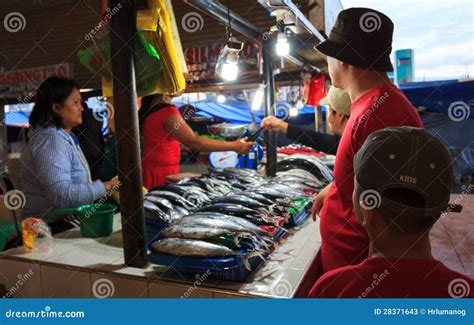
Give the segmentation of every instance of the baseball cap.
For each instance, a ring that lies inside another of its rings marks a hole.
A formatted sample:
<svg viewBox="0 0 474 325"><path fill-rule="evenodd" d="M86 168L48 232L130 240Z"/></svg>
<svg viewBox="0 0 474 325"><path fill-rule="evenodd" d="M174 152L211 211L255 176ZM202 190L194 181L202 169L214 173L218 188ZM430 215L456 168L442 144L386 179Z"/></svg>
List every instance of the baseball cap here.
<svg viewBox="0 0 474 325"><path fill-rule="evenodd" d="M383 129L370 134L361 148L354 157L355 176L358 184L364 191L374 193L377 200L377 207L381 206L402 214L406 214L415 217L430 217L437 216L446 211L453 212L460 212L462 208L460 205L448 204L452 188L453 174L450 155L441 141L422 128L406 127L396 127ZM424 208L412 207L396 202L384 196L384 191L391 189L409 189L418 193L424 198Z"/></svg>
<svg viewBox="0 0 474 325"><path fill-rule="evenodd" d="M349 64L358 67L380 71L393 71L393 67L390 60L390 55L392 47L392 41L394 26L390 18L378 11L368 8L349 8L339 13L334 26L330 32L328 39L318 44L315 48L325 55L332 57Z"/></svg>
<svg viewBox="0 0 474 325"><path fill-rule="evenodd" d="M345 90L332 86L331 86L326 96L320 100L319 105L329 105L333 110L338 112L344 115L349 116L350 114L351 102L350 98L348 94Z"/></svg>

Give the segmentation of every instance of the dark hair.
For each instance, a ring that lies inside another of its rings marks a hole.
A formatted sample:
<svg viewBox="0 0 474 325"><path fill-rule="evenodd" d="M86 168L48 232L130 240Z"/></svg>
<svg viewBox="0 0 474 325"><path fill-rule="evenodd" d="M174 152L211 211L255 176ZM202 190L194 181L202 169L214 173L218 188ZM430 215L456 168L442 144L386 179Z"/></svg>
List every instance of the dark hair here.
<svg viewBox="0 0 474 325"><path fill-rule="evenodd" d="M440 217L440 214L426 217L415 217L407 213L400 211L397 212L381 206L377 211L379 215L383 218L391 230L398 233L410 234L428 231ZM425 208L425 200L421 194L413 190L404 188L394 188L383 191L382 196L398 203L400 203L408 207L419 208Z"/></svg>
<svg viewBox="0 0 474 325"><path fill-rule="evenodd" d="M141 99L141 104L140 109L138 114L139 116L139 123L142 124L147 116L154 112L155 111L151 109L155 106L159 106L157 105L152 106L152 103L156 100L154 99L159 99L159 101L163 100L164 95L162 94L152 94L147 96L146 96ZM164 104L163 106L169 106L168 104Z"/></svg>
<svg viewBox="0 0 474 325"><path fill-rule="evenodd" d="M29 123L33 128L55 126L59 128L62 126L62 121L59 115L53 111L53 104L61 104L70 96L74 89L79 89L79 88L72 79L59 77L50 77L42 83L38 88L33 109L29 119Z"/></svg>

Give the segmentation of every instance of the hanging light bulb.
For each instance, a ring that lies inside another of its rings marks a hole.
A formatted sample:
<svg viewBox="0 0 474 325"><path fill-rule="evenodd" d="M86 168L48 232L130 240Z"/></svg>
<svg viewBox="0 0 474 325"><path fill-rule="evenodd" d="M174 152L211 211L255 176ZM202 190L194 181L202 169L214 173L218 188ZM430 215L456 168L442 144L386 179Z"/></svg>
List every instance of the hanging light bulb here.
<svg viewBox="0 0 474 325"><path fill-rule="evenodd" d="M298 110L302 110L300 109L304 108L304 103L302 98L299 98L296 102L295 106Z"/></svg>
<svg viewBox="0 0 474 325"><path fill-rule="evenodd" d="M284 32L280 32L278 35L276 46L276 51L277 55L282 56L286 56L289 54L290 48L286 34Z"/></svg>
<svg viewBox="0 0 474 325"><path fill-rule="evenodd" d="M222 104L226 102L226 98L223 94L219 94L217 97L217 102Z"/></svg>
<svg viewBox="0 0 474 325"><path fill-rule="evenodd" d="M298 116L299 113L298 110L295 106L291 106L289 110L289 116L292 117Z"/></svg>
<svg viewBox="0 0 474 325"><path fill-rule="evenodd" d="M237 79L239 70L238 63L239 57L239 53L243 47L243 43L239 41L235 40L235 38L230 38L228 41L226 46L221 50L216 67L216 71L224 80L229 81L233 81Z"/></svg>
<svg viewBox="0 0 474 325"><path fill-rule="evenodd" d="M256 91L251 105L251 109L254 110L258 110L260 109L263 102L265 87L265 85L261 83Z"/></svg>
<svg viewBox="0 0 474 325"><path fill-rule="evenodd" d="M229 81L233 81L237 79L239 69L237 63L235 62L227 62L223 64L222 71L222 75L221 75L223 79Z"/></svg>

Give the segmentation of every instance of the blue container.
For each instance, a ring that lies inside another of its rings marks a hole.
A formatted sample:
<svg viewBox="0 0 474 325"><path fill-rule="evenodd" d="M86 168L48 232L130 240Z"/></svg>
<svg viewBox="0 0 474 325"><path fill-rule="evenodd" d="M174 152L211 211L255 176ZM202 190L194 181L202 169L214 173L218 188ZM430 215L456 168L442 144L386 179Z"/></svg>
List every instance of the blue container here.
<svg viewBox="0 0 474 325"><path fill-rule="evenodd" d="M168 224L163 222L158 221L148 217L145 217L146 240L146 242L147 246L151 245L153 242L157 240L156 238L164 228L168 226Z"/></svg>
<svg viewBox="0 0 474 325"><path fill-rule="evenodd" d="M313 200L308 200L308 201L304 207L296 214L291 216L291 217L287 222L285 225L286 228L290 229L300 225L304 223L309 216L310 215L312 206Z"/></svg>
<svg viewBox="0 0 474 325"><path fill-rule="evenodd" d="M150 247L151 255L151 262L160 265L173 266L173 269L182 274L193 275L209 271L209 278L229 281L244 282L249 275L261 264L262 260L261 258L257 256L249 258L250 270L245 267L244 258L243 256L237 256L219 257L211 258L203 257L177 256L161 253Z"/></svg>

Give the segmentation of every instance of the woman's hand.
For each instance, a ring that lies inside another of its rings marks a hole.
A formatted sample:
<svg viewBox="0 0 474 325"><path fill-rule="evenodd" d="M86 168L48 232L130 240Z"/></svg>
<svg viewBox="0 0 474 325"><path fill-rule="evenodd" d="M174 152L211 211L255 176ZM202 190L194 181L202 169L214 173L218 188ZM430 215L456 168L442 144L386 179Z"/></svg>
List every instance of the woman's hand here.
<svg viewBox="0 0 474 325"><path fill-rule="evenodd" d="M271 116L263 119L260 125L268 130L278 132L287 133L288 127L288 123L285 122L273 116Z"/></svg>
<svg viewBox="0 0 474 325"><path fill-rule="evenodd" d="M118 179L114 179L103 183L105 188L106 192L112 191L114 192L118 190L119 189L120 181Z"/></svg>
<svg viewBox="0 0 474 325"><path fill-rule="evenodd" d="M244 139L237 140L232 142L234 149L233 151L237 152L239 154L245 154L249 152L252 148L254 146L255 142L250 142L246 141L246 138L242 138Z"/></svg>

